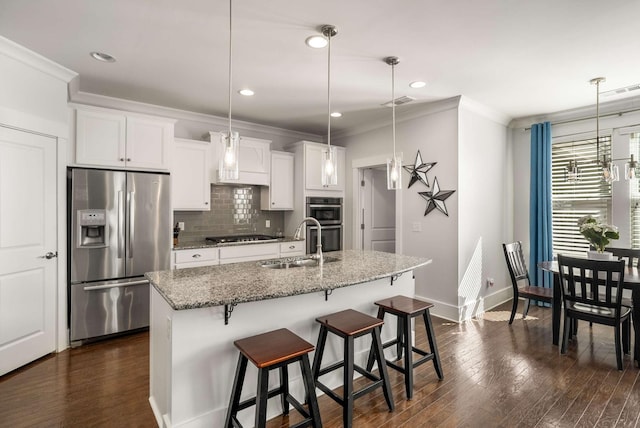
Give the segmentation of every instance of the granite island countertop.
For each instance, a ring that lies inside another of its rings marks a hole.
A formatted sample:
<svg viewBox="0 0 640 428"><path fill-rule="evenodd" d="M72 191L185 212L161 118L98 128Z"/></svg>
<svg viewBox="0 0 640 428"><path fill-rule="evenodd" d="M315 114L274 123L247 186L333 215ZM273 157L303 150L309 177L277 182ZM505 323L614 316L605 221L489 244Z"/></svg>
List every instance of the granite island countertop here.
<svg viewBox="0 0 640 428"><path fill-rule="evenodd" d="M174 310L183 310L271 299L334 289L367 282L400 274L431 263L431 259L372 251L346 250L335 252L325 253L325 257L336 259L321 266L294 267L286 269L271 269L260 266L263 261L256 261L174 270L151 272L144 274Z"/></svg>

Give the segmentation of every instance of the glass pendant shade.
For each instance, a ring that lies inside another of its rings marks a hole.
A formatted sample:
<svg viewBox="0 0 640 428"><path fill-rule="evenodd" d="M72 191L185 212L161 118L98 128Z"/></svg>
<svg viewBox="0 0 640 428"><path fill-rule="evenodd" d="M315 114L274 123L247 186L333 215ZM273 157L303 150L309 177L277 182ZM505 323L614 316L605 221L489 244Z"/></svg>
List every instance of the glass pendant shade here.
<svg viewBox="0 0 640 428"><path fill-rule="evenodd" d="M570 183L574 183L580 181L580 178L581 172L576 161L570 160L565 170L565 181L569 182Z"/></svg>
<svg viewBox="0 0 640 428"><path fill-rule="evenodd" d="M619 167L611 162L605 162L602 167L603 179L608 183L616 182L620 180L619 173Z"/></svg>
<svg viewBox="0 0 640 428"><path fill-rule="evenodd" d="M324 187L337 185L337 170L336 166L337 152L336 148L332 146L322 149L322 162L321 166L322 176L322 184Z"/></svg>
<svg viewBox="0 0 640 428"><path fill-rule="evenodd" d="M391 159L387 159L387 190L400 190L402 187L402 173L401 175L402 168L402 164L400 160L395 156Z"/></svg>
<svg viewBox="0 0 640 428"><path fill-rule="evenodd" d="M238 167L239 143L240 138L238 132L231 132L229 133L221 133L221 141L223 149L219 161L219 166L218 171L220 180L238 180ZM230 133L230 138L228 137Z"/></svg>
<svg viewBox="0 0 640 428"><path fill-rule="evenodd" d="M630 156L630 161L625 164L625 179L629 180L637 178L637 163L634 159L634 155L632 153Z"/></svg>

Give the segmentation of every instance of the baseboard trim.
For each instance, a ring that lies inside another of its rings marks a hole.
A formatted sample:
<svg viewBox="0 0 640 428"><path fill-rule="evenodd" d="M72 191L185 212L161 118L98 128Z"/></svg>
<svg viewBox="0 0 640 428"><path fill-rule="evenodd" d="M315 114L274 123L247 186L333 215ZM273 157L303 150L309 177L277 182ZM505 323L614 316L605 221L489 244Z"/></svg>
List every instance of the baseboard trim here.
<svg viewBox="0 0 640 428"><path fill-rule="evenodd" d="M416 295L417 298L427 300L434 304L434 308L429 311L433 315L446 320L458 323L468 320L509 300L513 297L513 291L511 287L507 287L485 296L458 306L432 299L425 296Z"/></svg>

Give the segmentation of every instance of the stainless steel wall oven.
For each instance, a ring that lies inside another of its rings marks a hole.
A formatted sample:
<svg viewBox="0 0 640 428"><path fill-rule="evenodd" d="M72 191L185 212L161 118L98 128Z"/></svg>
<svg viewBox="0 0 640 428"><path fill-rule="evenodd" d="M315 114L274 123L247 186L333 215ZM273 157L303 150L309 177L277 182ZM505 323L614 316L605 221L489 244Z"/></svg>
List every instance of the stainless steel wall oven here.
<svg viewBox="0 0 640 428"><path fill-rule="evenodd" d="M336 251L342 250L343 226L343 211L342 198L322 197L307 197L306 202L306 215L317 219L321 225L322 229L322 248L323 252ZM314 225L307 225L306 234L306 253L315 253L317 242L317 227Z"/></svg>

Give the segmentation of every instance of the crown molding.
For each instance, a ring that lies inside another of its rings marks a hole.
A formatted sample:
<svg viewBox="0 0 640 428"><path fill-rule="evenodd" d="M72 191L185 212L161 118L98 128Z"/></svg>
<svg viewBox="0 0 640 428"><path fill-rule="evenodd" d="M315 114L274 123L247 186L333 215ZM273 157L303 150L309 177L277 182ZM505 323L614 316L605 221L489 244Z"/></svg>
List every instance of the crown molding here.
<svg viewBox="0 0 640 428"><path fill-rule="evenodd" d="M595 118L596 114L596 104L587 106L545 114L531 116L513 119L509 124L509 128L528 128L533 124L548 121L552 123L571 121L591 120ZM640 110L640 96L636 96L602 103L600 103L600 117L613 114L621 114L636 110Z"/></svg>
<svg viewBox="0 0 640 428"><path fill-rule="evenodd" d="M496 110L490 108L472 99L462 95L460 102L460 108L473 112L500 125L507 127L513 118Z"/></svg>
<svg viewBox="0 0 640 428"><path fill-rule="evenodd" d="M10 58L14 59L57 79L67 83L76 77L77 73L58 64L10 40L0 36L0 53Z"/></svg>
<svg viewBox="0 0 640 428"><path fill-rule="evenodd" d="M101 95L75 90L71 90L69 96L71 105L77 104L121 110L129 112L165 117L180 121L180 120L204 123L209 125L216 130L222 130L228 128L228 118L167 107ZM235 130L242 131L258 132L272 136L281 137L296 138L302 140L317 140L323 138L317 135L275 127L239 120L233 120L233 127Z"/></svg>
<svg viewBox="0 0 640 428"><path fill-rule="evenodd" d="M457 96L445 99L422 104L410 112L404 111L400 117L396 111L396 124L408 121L417 118L459 108L461 96ZM335 133L332 137L337 140L358 135L375 130L391 126L392 119L373 121L353 128Z"/></svg>

